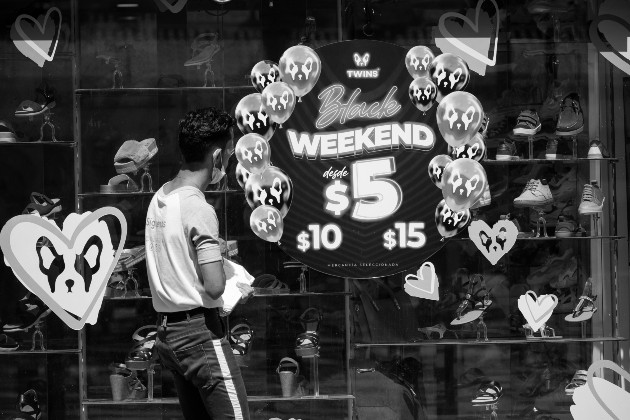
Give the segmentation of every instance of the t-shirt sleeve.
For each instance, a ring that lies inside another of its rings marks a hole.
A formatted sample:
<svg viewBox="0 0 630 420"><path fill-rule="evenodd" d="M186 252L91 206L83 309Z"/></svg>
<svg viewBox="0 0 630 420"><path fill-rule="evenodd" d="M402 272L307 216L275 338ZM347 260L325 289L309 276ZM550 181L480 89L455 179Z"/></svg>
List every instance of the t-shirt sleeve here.
<svg viewBox="0 0 630 420"><path fill-rule="evenodd" d="M223 260L220 250L219 235L219 225L215 210L212 206L200 200L191 200L185 211L187 214L182 215L185 221L185 225L187 229L189 237L197 252L197 260L200 265Z"/></svg>

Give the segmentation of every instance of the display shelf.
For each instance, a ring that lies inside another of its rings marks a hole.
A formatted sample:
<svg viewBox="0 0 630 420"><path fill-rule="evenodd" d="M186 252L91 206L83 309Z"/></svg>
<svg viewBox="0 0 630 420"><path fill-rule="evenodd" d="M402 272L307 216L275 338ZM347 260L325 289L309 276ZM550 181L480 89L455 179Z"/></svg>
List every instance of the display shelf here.
<svg viewBox="0 0 630 420"><path fill-rule="evenodd" d="M626 238L623 236L613 236L604 235L600 236L585 236L563 237L550 236L548 237L535 237L517 238L517 241L555 241L553 240L561 241L584 240L621 240ZM460 237L462 238L453 238L450 240L461 241L468 241L472 242L471 238Z"/></svg>
<svg viewBox="0 0 630 420"><path fill-rule="evenodd" d="M457 346L484 345L507 344L511 345L516 344L541 343L547 343L551 344L558 343L573 343L590 342L594 343L613 342L619 342L626 341L628 338L620 337L596 337L588 338L566 337L558 337L560 338L535 339L516 338L504 339L490 339L487 341L479 341L472 339L450 340L425 340L413 342L368 343L355 343L353 347L358 348L387 347L411 347L434 346L438 345Z"/></svg>
<svg viewBox="0 0 630 420"><path fill-rule="evenodd" d="M76 95L114 96L127 95L167 94L178 94L198 92L203 93L212 93L221 94L225 88L223 87L180 87L170 88L148 87L141 88L96 88L78 89L74 91Z"/></svg>
<svg viewBox="0 0 630 420"><path fill-rule="evenodd" d="M142 192L131 192L109 193L91 192L78 194L79 199L94 197L123 197L136 196L140 197L145 196L152 196L158 191L148 192ZM218 190L214 191L204 191L204 193L210 195L225 194L229 194L242 193L242 190Z"/></svg>
<svg viewBox="0 0 630 420"><path fill-rule="evenodd" d="M574 164L584 162L594 162L603 161L611 163L618 163L620 158L599 158L595 159L589 158L579 158L575 159L569 158L571 159L528 159L506 160L500 160L486 159L479 162L483 164L494 165L507 165L530 164L543 163L553 164L557 163Z"/></svg>
<svg viewBox="0 0 630 420"><path fill-rule="evenodd" d="M248 402L271 402L294 401L333 401L354 400L355 396L344 394L333 394L329 395L285 397L279 396L248 396L247 398ZM81 402L85 406L124 405L179 405L179 401L178 398L157 398L150 401L146 399L115 401L108 399L88 399Z"/></svg>
<svg viewBox="0 0 630 420"><path fill-rule="evenodd" d="M51 141L39 142L34 141L32 142L0 142L0 146L6 147L11 146L28 146L35 147L33 146L44 147L62 147L73 148L76 146L76 142L68 142L64 141L52 142Z"/></svg>
<svg viewBox="0 0 630 420"><path fill-rule="evenodd" d="M146 300L150 300L153 298L150 296L133 296L131 297L104 297L104 300L109 301L129 301Z"/></svg>
<svg viewBox="0 0 630 420"><path fill-rule="evenodd" d="M259 293L255 292L252 297L268 298L279 297L307 297L330 296L348 296L352 294L351 292L299 292L277 293Z"/></svg>
<svg viewBox="0 0 630 420"><path fill-rule="evenodd" d="M81 351L77 349L71 349L49 350L20 350L18 347L18 350L10 351L0 351L0 357L5 356L31 355L47 355L68 354L80 354Z"/></svg>

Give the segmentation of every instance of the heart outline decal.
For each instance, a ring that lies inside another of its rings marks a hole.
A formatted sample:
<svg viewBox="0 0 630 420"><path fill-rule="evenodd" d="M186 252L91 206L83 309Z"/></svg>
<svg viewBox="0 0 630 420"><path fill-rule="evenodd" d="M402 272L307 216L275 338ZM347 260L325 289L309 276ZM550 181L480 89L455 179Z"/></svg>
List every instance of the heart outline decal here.
<svg viewBox="0 0 630 420"><path fill-rule="evenodd" d="M414 297L438 301L439 299L439 283L433 263L427 261L420 266L416 274L408 274L405 278L405 282L404 289L409 295Z"/></svg>
<svg viewBox="0 0 630 420"><path fill-rule="evenodd" d="M11 33L11 37L15 46L22 54L36 63L41 69L45 61L53 61L59 41L62 21L62 15L60 9L56 7L51 7L45 15L40 15L37 19L27 14L22 14L17 17L12 26ZM39 40L44 44L49 44L46 51L34 40L29 37L22 26L24 21L28 21L45 36L46 29L50 19L54 22L53 12L57 15L58 20L54 36L50 40L46 39Z"/></svg>
<svg viewBox="0 0 630 420"><path fill-rule="evenodd" d="M604 58L620 70L629 75L630 75L630 53L628 57L623 56L611 46L607 46L598 34L598 28L600 23L607 21L611 21L619 24L627 29L630 35L630 23L621 18L620 16L607 14L603 14L594 19L589 28L589 35L591 41Z"/></svg>
<svg viewBox="0 0 630 420"><path fill-rule="evenodd" d="M491 229L488 224L481 220L477 220L470 223L468 229L469 237L480 251L488 260L492 265L496 265L498 261L510 251L515 244L518 233L518 229L512 221L506 220L500 220L495 223Z"/></svg>
<svg viewBox="0 0 630 420"><path fill-rule="evenodd" d="M442 37L435 37L436 46L446 53L447 52L457 55L464 59L472 70L476 72L481 76L485 75L487 66L493 66L496 64L498 49L499 19L499 7L495 0L479 0L475 10L475 20L474 22L468 17L456 12L446 12L439 18L438 28ZM468 25L476 34L480 34L480 29L484 32L489 32L491 37L494 31L494 46L491 39L484 37L471 37L463 41L453 36L446 27L446 19L457 19ZM496 19L496 27L493 32L491 28L479 27L479 20L482 7L485 1L489 1L494 7ZM476 47L480 47L485 50L486 39L491 49L483 54ZM493 57L488 57L489 52ZM450 48L449 44L455 48Z"/></svg>
<svg viewBox="0 0 630 420"><path fill-rule="evenodd" d="M179 13L185 6L189 0L179 0L172 4L167 0L155 0L155 2L161 12L168 10L172 13Z"/></svg>
<svg viewBox="0 0 630 420"><path fill-rule="evenodd" d="M0 246L4 254L5 262L27 289L36 295L69 327L75 330L81 330L87 322L94 324L97 319L109 278L123 250L127 232L126 218L119 209L112 207L105 207L92 212L80 214L73 213L67 216L63 223L63 229L59 229L55 222L35 215L23 215L15 216L6 223L0 232ZM95 237L100 246L97 256L92 253L88 254L97 245L84 249L83 258L99 267L93 276L90 272L90 279L82 278L75 267L74 272L66 267L73 267L74 259L80 256L75 249L87 248ZM102 219L110 215L119 221L121 230L120 240L117 249L113 247L107 225ZM49 273L43 273L48 255L54 254L55 258L47 269ZM48 239L50 246L35 247L38 238ZM84 284L85 294L78 286L80 280ZM65 285L55 283L58 278L65 280ZM52 284L50 272L56 273ZM44 289L47 284L50 290ZM57 270L52 270L53 264ZM58 256L57 249L61 251Z"/></svg>
<svg viewBox="0 0 630 420"><path fill-rule="evenodd" d="M549 320L554 310L558 303L558 299L556 295L552 294L537 296L534 291L529 290L518 298L518 307L529 325L535 333L543 326Z"/></svg>

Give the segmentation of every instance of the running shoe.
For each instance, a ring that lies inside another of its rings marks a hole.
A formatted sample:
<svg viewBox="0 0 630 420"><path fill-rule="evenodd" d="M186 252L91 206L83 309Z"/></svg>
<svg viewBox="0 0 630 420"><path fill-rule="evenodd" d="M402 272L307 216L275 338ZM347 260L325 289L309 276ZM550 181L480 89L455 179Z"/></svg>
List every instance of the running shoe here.
<svg viewBox="0 0 630 420"><path fill-rule="evenodd" d="M601 141L597 140L592 140L589 145L589 149L587 157L589 159L596 159L609 158L610 156L606 147Z"/></svg>
<svg viewBox="0 0 630 420"><path fill-rule="evenodd" d="M521 195L514 199L514 205L517 207L532 207L545 206L553 203L553 198L549 186L545 180L537 180L531 179L526 185Z"/></svg>
<svg viewBox="0 0 630 420"><path fill-rule="evenodd" d="M513 135L518 135L527 136L534 135L541 130L541 124L540 119L535 111L531 110L523 110L519 115L517 119L517 123L513 130Z"/></svg>
<svg viewBox="0 0 630 420"><path fill-rule="evenodd" d="M578 209L578 213L581 215L586 215L600 213L603 211L603 206L605 199L601 190L598 185L597 180L592 180L590 184L585 184L582 194L581 202Z"/></svg>
<svg viewBox="0 0 630 420"><path fill-rule="evenodd" d="M521 159L517 155L517 149L516 145L514 141L508 139L504 139L499 145L497 149L496 158L499 161L516 160Z"/></svg>
<svg viewBox="0 0 630 420"><path fill-rule="evenodd" d="M579 100L579 95L576 93L570 93L562 101L558 122L556 128L556 135L563 136L571 136L582 132L584 127L584 122L583 115Z"/></svg>

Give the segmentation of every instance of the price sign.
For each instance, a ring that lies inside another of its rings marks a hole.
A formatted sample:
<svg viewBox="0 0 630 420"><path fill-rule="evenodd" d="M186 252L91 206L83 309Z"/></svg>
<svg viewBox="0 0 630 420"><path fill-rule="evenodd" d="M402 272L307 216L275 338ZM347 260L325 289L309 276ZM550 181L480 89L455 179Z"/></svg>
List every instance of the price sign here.
<svg viewBox="0 0 630 420"><path fill-rule="evenodd" d="M436 126L435 107L424 115L414 107L407 94L411 80L404 63L407 50L399 46L379 41L356 40L332 44L317 50L322 62L322 73L314 89L298 103L291 117L275 134L271 141L273 163L287 172L293 183L294 193L291 209L284 219L284 232L280 245L285 252L314 269L333 275L354 278L377 277L394 274L419 265L443 245L433 219L436 206L442 198L441 191L433 185L427 174L428 164L434 155L447 153L447 145L440 137Z"/></svg>

